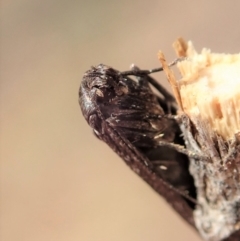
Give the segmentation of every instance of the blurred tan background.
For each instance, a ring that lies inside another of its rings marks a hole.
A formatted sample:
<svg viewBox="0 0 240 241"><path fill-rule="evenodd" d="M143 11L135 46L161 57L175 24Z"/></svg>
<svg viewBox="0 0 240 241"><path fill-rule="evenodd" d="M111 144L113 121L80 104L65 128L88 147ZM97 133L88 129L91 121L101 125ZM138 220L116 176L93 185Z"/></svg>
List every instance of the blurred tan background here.
<svg viewBox="0 0 240 241"><path fill-rule="evenodd" d="M192 241L200 241L198 235L172 211L166 203L139 178L129 170L119 157L104 144L97 140L81 115L78 103L78 90L83 73L92 65L103 63L110 65L120 70L127 70L132 62L145 69L159 66L156 53L160 49L164 51L169 61L175 59L171 44L179 36L193 40L197 48L208 47L217 52L239 52L240 48L240 2L222 1L213 0L209 1L126 1L94 0L90 1L58 0L2 0L1 5L1 116L1 228L1 241L80 241L147 241L173 241L177 240ZM155 74L156 77L166 83L164 74Z"/></svg>

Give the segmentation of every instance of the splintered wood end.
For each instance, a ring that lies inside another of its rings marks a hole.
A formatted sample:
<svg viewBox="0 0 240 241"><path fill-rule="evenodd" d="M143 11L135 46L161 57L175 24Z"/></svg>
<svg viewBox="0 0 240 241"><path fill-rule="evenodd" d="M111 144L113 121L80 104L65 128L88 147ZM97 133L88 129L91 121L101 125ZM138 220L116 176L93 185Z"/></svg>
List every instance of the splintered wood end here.
<svg viewBox="0 0 240 241"><path fill-rule="evenodd" d="M182 77L178 82L178 84L183 111L189 115L200 116L211 128L226 140L233 139L236 134L240 132L240 54L221 54L213 53L208 49L204 49L198 54L195 50L191 42L189 42L185 50L185 43L182 48L185 51L187 59L183 61L178 62L177 65Z"/></svg>
<svg viewBox="0 0 240 241"><path fill-rule="evenodd" d="M233 139L236 134L240 132L240 54L221 54L213 53L208 49L204 48L201 53L197 53L191 42L186 43L181 37L174 42L173 46L178 57L186 57L186 59L177 62L177 67L182 77L180 80L177 81L172 71L169 67L162 52L158 52L158 58L162 65L168 80L173 90L173 92L180 109L184 111L189 117L193 116L194 118L199 117L215 132L220 135L226 140Z"/></svg>
<svg viewBox="0 0 240 241"><path fill-rule="evenodd" d="M176 54L179 58L181 57L185 57L187 56L187 52L188 46L186 42L185 42L183 38L179 38L173 43L173 47L176 53Z"/></svg>
<svg viewBox="0 0 240 241"><path fill-rule="evenodd" d="M167 63L164 55L162 51L159 51L158 54L158 58L160 62L161 63L168 80L172 88L173 92L174 95L178 105L180 108L181 109L182 109L182 105L179 91L179 87L177 86L177 82L173 72L172 71L169 67Z"/></svg>

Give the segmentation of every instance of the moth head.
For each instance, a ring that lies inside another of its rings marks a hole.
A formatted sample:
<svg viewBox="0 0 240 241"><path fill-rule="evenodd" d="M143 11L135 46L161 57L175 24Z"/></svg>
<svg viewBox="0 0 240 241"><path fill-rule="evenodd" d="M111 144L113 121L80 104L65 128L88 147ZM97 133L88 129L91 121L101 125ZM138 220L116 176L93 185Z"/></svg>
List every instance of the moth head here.
<svg viewBox="0 0 240 241"><path fill-rule="evenodd" d="M112 68L102 64L93 67L84 74L83 79L80 86L79 95L79 101L82 112L85 118L90 125L91 116L94 115L98 116L100 119L100 113L97 113L100 105L104 105L111 102L113 99L123 95L128 92L128 88L124 82L123 78L120 73L120 72Z"/></svg>

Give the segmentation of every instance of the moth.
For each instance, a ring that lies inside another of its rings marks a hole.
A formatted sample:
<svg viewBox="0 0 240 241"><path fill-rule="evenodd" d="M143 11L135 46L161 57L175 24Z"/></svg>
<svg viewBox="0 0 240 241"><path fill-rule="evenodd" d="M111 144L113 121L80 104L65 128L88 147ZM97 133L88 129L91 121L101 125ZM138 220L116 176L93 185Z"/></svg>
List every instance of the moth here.
<svg viewBox="0 0 240 241"><path fill-rule="evenodd" d="M174 118L169 115L176 115L176 104L172 95L148 74L154 72L161 70L143 71L134 66L131 71L121 72L102 64L88 71L84 74L79 93L79 101L83 115L88 123L93 129L94 133L99 139L104 141L125 161L127 165L147 182L175 208L189 223L193 224L192 213L193 203L186 200L185 196L195 198L195 190L192 178L188 170L188 156L175 150L175 146L168 145L171 143L184 147L184 143L179 126ZM157 89L160 95L156 96L150 86L150 82ZM135 79L130 78L131 74Z"/></svg>
<svg viewBox="0 0 240 241"><path fill-rule="evenodd" d="M196 189L193 178L189 172L189 157L191 157L191 153L187 151L179 124L175 116L177 113L177 106L174 97L160 84L154 79L150 75L155 72L161 71L162 68L150 70L141 70L135 66L132 66L131 70L122 72L108 66L102 64L93 67L84 74L79 91L79 103L84 117L92 129L96 137L103 141L124 160L127 165L153 188L157 192L191 225L195 228L195 224L193 218L193 212L198 204L196 200ZM230 240L239 240L235 234Z"/></svg>

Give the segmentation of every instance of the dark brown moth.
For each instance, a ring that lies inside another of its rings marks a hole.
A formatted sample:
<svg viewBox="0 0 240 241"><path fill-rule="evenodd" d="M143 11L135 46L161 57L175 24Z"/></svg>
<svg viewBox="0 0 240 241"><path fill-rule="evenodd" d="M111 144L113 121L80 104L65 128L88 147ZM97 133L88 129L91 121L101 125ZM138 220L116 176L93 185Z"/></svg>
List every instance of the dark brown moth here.
<svg viewBox="0 0 240 241"><path fill-rule="evenodd" d="M188 150L188 145L185 149L185 144L183 138L183 134L179 126L184 125L184 119L180 124L176 117L177 107L174 97L155 80L149 75L154 72L161 71L162 68L146 71L134 67L129 71L121 72L105 65L101 64L93 67L84 74L79 93L79 101L82 112L86 120L92 128L97 137L108 145L120 156L131 169L140 176L157 192L190 224L195 228L195 223L193 219L193 212L203 208L199 208L196 196L199 187L195 186L193 178L188 169L190 159L197 164L196 167L201 168L201 158L195 153ZM228 241L235 241L239 240L240 230L223 240ZM213 237L205 240L222 240L217 237ZM158 94L152 91L151 85L157 90ZM187 124L187 128L194 128Z"/></svg>
<svg viewBox="0 0 240 241"><path fill-rule="evenodd" d="M194 206L195 194L195 190L193 179L189 173L188 168L188 157L179 151L184 152L184 143L179 126L173 116L176 114L176 104L172 95L152 78L149 74L163 69L157 69L150 71L144 71L137 68L133 67L131 71L121 72L102 64L101 64L91 69L84 74L79 93L79 101L82 112L86 120L93 129L96 136L108 144L126 163L135 172L140 176L172 205L175 210L187 221L193 225L192 210ZM160 95L156 96L150 87L150 83L159 91ZM131 74L135 79L129 78Z"/></svg>

